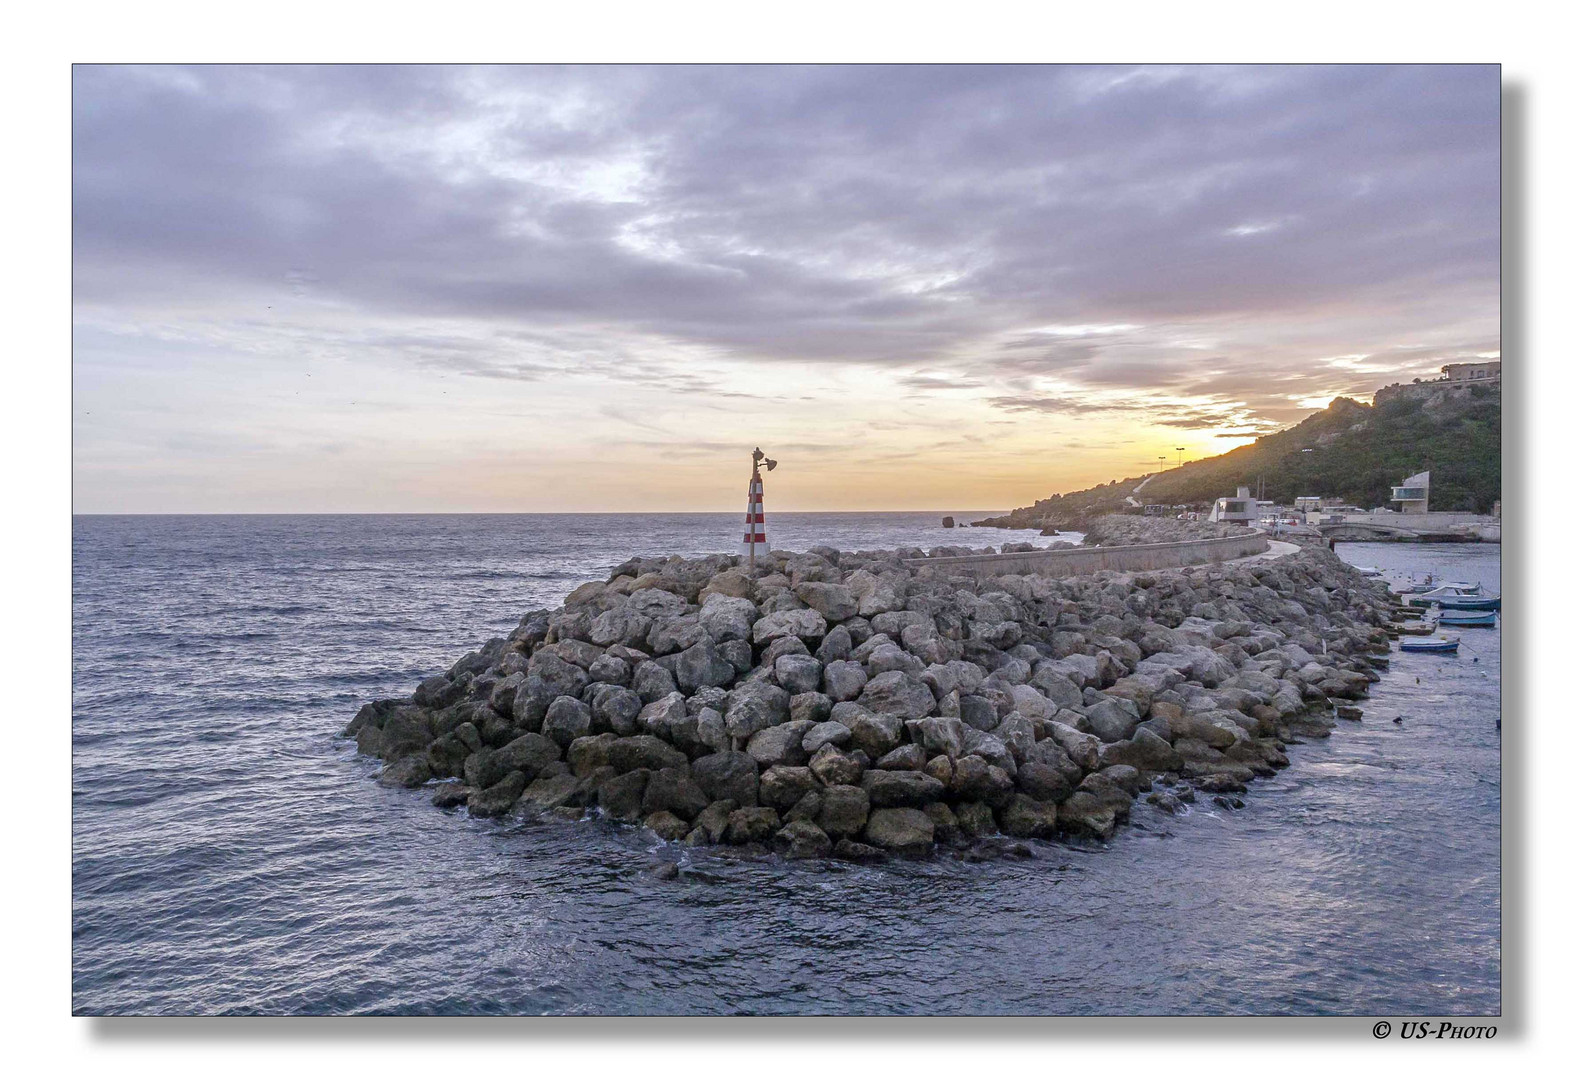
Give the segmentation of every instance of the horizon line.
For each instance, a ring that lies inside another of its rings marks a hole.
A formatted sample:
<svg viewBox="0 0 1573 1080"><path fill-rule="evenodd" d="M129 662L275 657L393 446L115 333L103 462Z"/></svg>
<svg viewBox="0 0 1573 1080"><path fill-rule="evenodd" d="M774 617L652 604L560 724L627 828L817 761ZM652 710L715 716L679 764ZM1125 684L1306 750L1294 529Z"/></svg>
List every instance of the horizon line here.
<svg viewBox="0 0 1573 1080"><path fill-rule="evenodd" d="M733 515L733 510L629 510L560 511L546 510L524 511L470 510L307 511L83 511L72 510L71 517L160 517L295 516L624 516L651 516L684 514ZM999 508L947 509L778 510L769 511L777 515L804 514L861 514L930 513L944 515L999 513Z"/></svg>

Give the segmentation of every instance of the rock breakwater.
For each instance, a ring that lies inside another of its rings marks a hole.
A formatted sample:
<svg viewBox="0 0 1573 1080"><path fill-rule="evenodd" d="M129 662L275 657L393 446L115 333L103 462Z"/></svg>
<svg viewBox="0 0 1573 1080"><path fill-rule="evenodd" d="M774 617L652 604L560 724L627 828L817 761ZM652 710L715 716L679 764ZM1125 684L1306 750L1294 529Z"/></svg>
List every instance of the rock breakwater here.
<svg viewBox="0 0 1573 1080"><path fill-rule="evenodd" d="M1072 836L1108 839L1139 797L1173 813L1200 793L1234 804L1251 780L1288 765L1287 747L1301 737L1328 735L1333 708L1364 696L1386 649L1390 600L1383 586L1317 549L1269 561L1061 579L1006 574L981 584L903 562L921 551L847 553L819 548L769 554L752 580L734 557L635 559L570 593L560 608L528 612L510 635L489 641L404 697L364 705L342 733L383 761L382 783L431 789L434 804L488 817L524 812L575 819L591 813L646 829L665 840L806 858L872 859L948 851L965 858L1032 853L1025 840Z"/></svg>
<svg viewBox="0 0 1573 1080"><path fill-rule="evenodd" d="M1083 545L1107 547L1211 539L1243 534L1249 530L1241 526L1225 523L1121 514L1110 514L1094 518L1089 524L1083 538Z"/></svg>

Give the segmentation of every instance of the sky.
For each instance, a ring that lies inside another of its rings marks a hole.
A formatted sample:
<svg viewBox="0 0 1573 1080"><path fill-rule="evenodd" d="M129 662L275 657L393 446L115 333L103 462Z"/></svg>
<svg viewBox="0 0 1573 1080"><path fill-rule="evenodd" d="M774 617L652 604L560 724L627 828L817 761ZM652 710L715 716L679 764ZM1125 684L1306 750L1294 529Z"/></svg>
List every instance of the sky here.
<svg viewBox="0 0 1573 1080"><path fill-rule="evenodd" d="M1499 71L1495 66L155 67L76 66L73 75L73 509L85 513L656 511L742 510L754 445L782 463L766 480L766 508L782 510L995 510L1228 450L1299 420L1338 395L1366 397L1383 384L1433 376L1444 362L1499 357Z"/></svg>

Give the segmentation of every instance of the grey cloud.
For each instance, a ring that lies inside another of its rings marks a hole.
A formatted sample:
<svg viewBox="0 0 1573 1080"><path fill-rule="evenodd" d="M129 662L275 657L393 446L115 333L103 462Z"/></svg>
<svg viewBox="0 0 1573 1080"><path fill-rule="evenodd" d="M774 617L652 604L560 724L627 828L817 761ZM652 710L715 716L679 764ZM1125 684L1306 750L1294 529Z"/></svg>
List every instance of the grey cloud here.
<svg viewBox="0 0 1573 1080"><path fill-rule="evenodd" d="M411 343L410 360L482 378L534 379L567 369L702 394L709 383L659 352L673 342L739 361L854 363L892 368L908 391L1001 385L998 407L1014 411L1078 411L1033 381L1051 376L1080 386L1232 394L1256 409L1279 409L1314 356L1367 352L1371 369L1420 373L1448 348L1393 349L1393 341L1471 341L1493 349L1498 270L1498 71L1490 66L1183 68L1020 67L138 68L80 66L74 71L73 194L76 299L81 313L219 309L289 290L369 321L453 320L532 339L522 356L487 345ZM1054 323L1135 325L1131 332L1054 340L1025 330ZM1216 341L1203 360L1168 341L1195 328ZM1286 327L1320 326L1316 341L1282 344Z"/></svg>

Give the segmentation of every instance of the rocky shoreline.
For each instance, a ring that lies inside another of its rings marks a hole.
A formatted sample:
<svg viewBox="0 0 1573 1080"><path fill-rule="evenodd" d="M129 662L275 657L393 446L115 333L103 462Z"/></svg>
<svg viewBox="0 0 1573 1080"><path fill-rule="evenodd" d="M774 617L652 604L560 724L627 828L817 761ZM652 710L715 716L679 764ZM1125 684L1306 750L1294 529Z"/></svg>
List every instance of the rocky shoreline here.
<svg viewBox="0 0 1573 1080"><path fill-rule="evenodd" d="M733 556L628 560L603 581L581 585L556 609L529 612L507 638L496 638L420 684L411 697L370 702L343 729L362 753L383 758L382 784L432 788L432 803L483 817L527 813L574 819L594 814L692 845L730 845L747 853L862 860L950 853L966 859L1032 854L1028 840L1073 836L1107 840L1140 797L1170 813L1201 796L1237 807L1249 781L1289 765L1286 748L1303 737L1326 737L1337 709L1350 716L1385 662L1392 603L1384 584L1364 577L1322 549L1225 565L1059 579L1012 575L977 580L907 563L918 551L846 553L824 548L764 557L753 580Z"/></svg>

